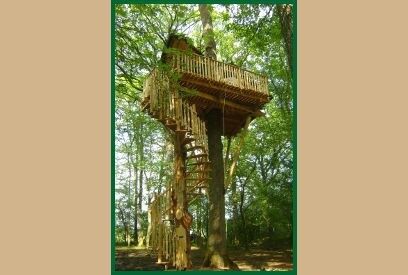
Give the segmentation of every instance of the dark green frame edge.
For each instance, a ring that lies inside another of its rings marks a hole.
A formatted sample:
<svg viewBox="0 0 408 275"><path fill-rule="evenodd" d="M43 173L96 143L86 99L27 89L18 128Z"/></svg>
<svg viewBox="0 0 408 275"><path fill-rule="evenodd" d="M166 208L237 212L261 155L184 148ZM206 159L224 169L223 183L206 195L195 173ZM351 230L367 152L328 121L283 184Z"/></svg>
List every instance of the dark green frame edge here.
<svg viewBox="0 0 408 275"><path fill-rule="evenodd" d="M294 68L292 81L293 87L292 91L293 105L293 121L292 125L293 145L293 228L293 270L289 271L246 271L249 272L257 272L279 274L297 274L297 0L279 0L265 1L245 0L241 1L224 1L224 3L241 4L293 4L293 25L294 29L292 45L293 67ZM164 1L156 0L150 0L148 3L141 1L111 0L111 5L111 275L124 274L145 274L160 273L164 271L115 271L115 264L115 181L115 84L115 34L115 4L125 4L142 3L147 4L164 3ZM179 0L176 4L212 3L216 4L220 1L197 1ZM188 272L212 273L217 271L195 271ZM227 272L235 272L233 271L224 271Z"/></svg>

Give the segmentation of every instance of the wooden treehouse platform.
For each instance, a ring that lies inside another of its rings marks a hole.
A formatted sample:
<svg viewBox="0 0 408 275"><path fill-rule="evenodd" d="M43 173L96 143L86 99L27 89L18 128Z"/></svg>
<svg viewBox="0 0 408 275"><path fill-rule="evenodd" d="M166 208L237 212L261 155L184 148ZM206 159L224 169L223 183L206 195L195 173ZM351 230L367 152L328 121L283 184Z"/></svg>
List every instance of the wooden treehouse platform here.
<svg viewBox="0 0 408 275"><path fill-rule="evenodd" d="M213 108L223 109L226 128L225 135L230 136L234 135L242 128L247 116L256 117L263 115L259 110L270 100L268 95L267 78L240 68L236 66L224 63L193 53L180 52L180 53L169 56L169 62L172 68L181 75L180 85L190 90L191 95L188 100L197 106L198 113L203 115Z"/></svg>
<svg viewBox="0 0 408 275"><path fill-rule="evenodd" d="M181 93L185 95L190 104L194 104L198 115L201 119L213 108L220 109L223 113L225 127L224 132L225 136L235 136L245 124L246 117L250 116L253 118L264 115L260 110L270 99L268 91L268 82L266 76L257 74L238 67L234 65L221 62L200 55L198 50L188 44L185 40L181 39L173 38L167 46L173 49L163 55L162 61L169 65L169 71L177 75L177 82ZM150 92L145 90L143 103L148 104ZM157 77L157 68L150 73L148 78ZM170 88L171 84L167 81L166 86Z"/></svg>

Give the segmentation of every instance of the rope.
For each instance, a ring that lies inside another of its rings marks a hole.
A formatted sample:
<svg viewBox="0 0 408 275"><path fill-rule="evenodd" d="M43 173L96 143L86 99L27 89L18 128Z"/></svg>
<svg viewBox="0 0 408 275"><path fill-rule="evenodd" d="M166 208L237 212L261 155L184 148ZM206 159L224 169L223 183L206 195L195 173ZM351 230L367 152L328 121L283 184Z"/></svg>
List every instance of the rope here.
<svg viewBox="0 0 408 275"><path fill-rule="evenodd" d="M223 135L225 135L225 106L226 96L226 92L224 92L224 96L223 111Z"/></svg>

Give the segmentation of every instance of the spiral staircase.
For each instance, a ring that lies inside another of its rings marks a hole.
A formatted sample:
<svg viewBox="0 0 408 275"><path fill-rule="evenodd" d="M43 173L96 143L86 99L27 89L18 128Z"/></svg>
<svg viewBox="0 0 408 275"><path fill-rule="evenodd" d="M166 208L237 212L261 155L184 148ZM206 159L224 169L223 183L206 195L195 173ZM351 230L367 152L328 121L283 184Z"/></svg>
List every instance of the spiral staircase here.
<svg viewBox="0 0 408 275"><path fill-rule="evenodd" d="M197 115L195 104L190 104L187 98L183 98L181 93L177 89L177 84L171 82L168 76L165 72L160 72L156 69L154 69L144 83L142 110L146 110L151 116L159 121L175 135L175 138L181 139L182 149L185 154L186 182L187 200L191 201L198 195L203 195L203 189L207 189L207 183L209 176L210 163L208 159L208 145L205 122Z"/></svg>
<svg viewBox="0 0 408 275"><path fill-rule="evenodd" d="M187 97L181 92L177 82L172 80L168 72L163 72L155 68L145 80L143 91L142 110L147 111L149 115L159 121L173 134L176 146L175 151L174 176L165 193L157 195L151 206L151 250L158 254L158 263L167 266L171 264L175 265L177 269L186 269L192 266L189 257L190 242L189 237L189 229L192 217L188 212L188 205L199 196L205 195L208 185L210 166L208 155L208 145L205 122L198 116L195 104L190 104Z"/></svg>

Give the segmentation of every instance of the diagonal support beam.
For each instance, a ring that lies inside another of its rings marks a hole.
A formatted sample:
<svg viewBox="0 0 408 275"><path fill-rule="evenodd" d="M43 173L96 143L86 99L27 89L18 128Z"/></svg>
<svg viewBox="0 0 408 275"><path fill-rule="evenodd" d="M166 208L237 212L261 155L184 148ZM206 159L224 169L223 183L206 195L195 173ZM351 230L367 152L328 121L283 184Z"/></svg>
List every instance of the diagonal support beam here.
<svg viewBox="0 0 408 275"><path fill-rule="evenodd" d="M229 185L231 182L232 177L235 170L236 165L239 155L240 151L242 147L243 141L247 133L248 127L251 121L251 117L249 115L246 119L245 125L241 134L238 146L237 147L234 156L229 172L228 176L225 181L225 189L226 191L229 186Z"/></svg>

